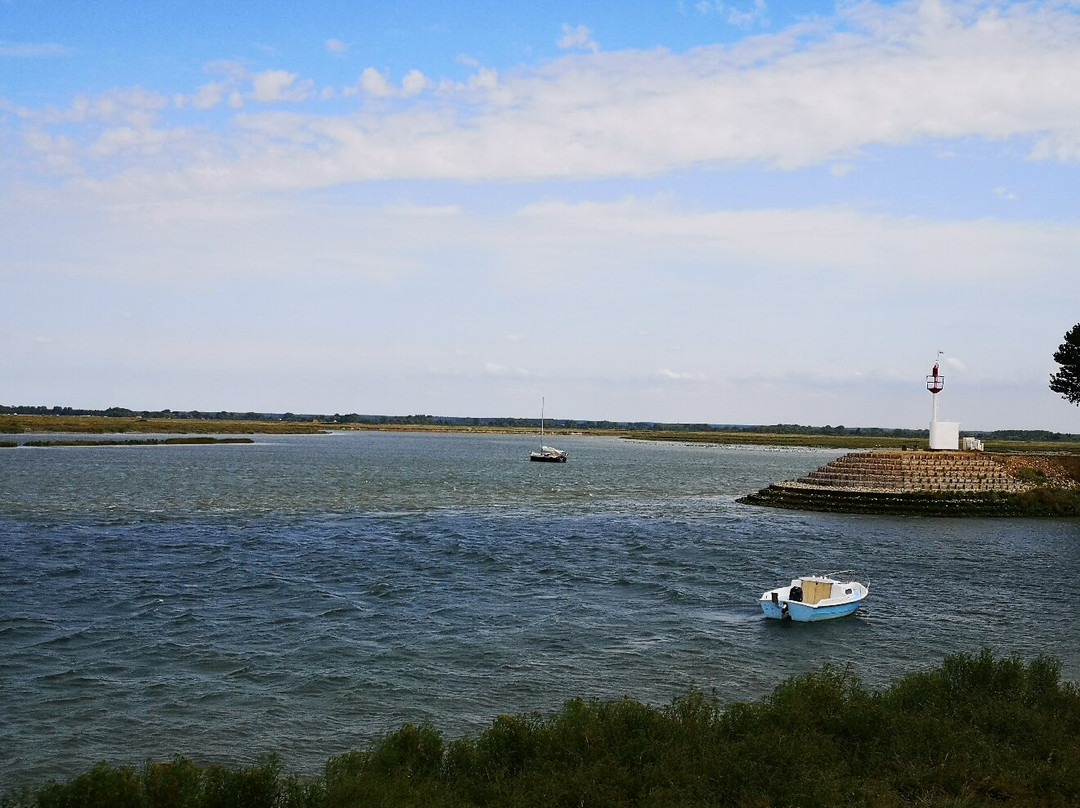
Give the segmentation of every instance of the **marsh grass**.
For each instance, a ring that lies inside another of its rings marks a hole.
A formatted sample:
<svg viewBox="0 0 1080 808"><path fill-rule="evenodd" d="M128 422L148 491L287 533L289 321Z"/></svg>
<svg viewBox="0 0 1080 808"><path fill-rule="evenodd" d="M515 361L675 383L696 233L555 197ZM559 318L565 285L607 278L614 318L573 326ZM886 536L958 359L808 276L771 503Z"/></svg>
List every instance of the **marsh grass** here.
<svg viewBox="0 0 1080 808"><path fill-rule="evenodd" d="M623 435L644 440L732 445L788 446L810 448L888 449L926 448L927 440L908 437L850 435L834 435L803 433L780 433L745 431L712 431L708 432L686 431L643 431Z"/></svg>
<svg viewBox="0 0 1080 808"><path fill-rule="evenodd" d="M109 439L95 440L75 439L53 440L36 440L26 441L24 445L28 447L91 447L129 446L194 445L231 444L250 444L254 442L251 438L243 437L232 437L224 438L199 436L158 439L151 438L137 439Z"/></svg>
<svg viewBox="0 0 1080 808"><path fill-rule="evenodd" d="M54 808L112 806L339 808L367 806L522 806L725 806L755 808L794 806L1066 806L1080 804L1080 691L1060 679L1061 664L1050 658L996 657L986 649L978 655L952 655L937 669L909 674L881 691L868 691L850 671L829 667L787 680L764 700L721 707L717 700L695 689L661 709L626 698L612 701L572 699L556 714L499 715L487 730L446 743L435 727L408 724L363 749L329 759L321 776L303 779L285 773L277 756L242 768L202 767L182 757L137 768L101 764L65 782L12 792L0 801L2 808Z"/></svg>
<svg viewBox="0 0 1080 808"><path fill-rule="evenodd" d="M306 434L324 432L327 425L318 423L269 420L261 421L217 419L153 418L79 415L65 416L59 415L0 415L0 433L57 433L94 434L134 433L139 434L167 433L184 435L195 434Z"/></svg>

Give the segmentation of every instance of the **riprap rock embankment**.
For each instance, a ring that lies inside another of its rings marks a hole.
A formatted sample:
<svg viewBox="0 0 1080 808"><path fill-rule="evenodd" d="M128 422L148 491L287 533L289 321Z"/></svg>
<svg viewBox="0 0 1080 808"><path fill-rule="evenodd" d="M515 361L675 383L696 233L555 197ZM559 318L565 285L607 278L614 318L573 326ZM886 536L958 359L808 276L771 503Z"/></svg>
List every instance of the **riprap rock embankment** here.
<svg viewBox="0 0 1080 808"><path fill-rule="evenodd" d="M952 515L1029 515L1047 490L1071 491L1078 487L1074 475L1063 461L1047 455L999 455L982 452L940 451L870 451L845 455L796 480L776 483L739 501L766 506L820 511L891 514Z"/></svg>

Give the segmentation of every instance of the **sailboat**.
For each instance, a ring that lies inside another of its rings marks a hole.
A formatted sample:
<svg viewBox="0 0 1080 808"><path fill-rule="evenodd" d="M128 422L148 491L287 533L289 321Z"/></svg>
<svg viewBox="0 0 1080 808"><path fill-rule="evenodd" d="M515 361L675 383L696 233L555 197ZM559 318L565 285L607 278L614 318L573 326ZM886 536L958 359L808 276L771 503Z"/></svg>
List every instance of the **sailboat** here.
<svg viewBox="0 0 1080 808"><path fill-rule="evenodd" d="M567 452L543 444L544 436L544 400L542 397L541 424L541 447L539 451L534 451L530 453L529 460L535 462L548 462L563 463L567 462Z"/></svg>

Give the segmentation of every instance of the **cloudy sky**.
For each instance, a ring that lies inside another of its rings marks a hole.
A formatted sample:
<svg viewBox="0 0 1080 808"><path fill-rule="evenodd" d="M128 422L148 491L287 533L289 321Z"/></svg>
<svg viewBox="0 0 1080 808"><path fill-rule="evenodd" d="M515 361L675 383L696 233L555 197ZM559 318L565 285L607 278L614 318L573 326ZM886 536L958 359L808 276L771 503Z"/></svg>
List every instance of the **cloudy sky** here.
<svg viewBox="0 0 1080 808"><path fill-rule="evenodd" d="M550 418L925 427L932 407L923 381L940 352L946 381L939 412L968 429L1028 428L1080 432L1080 411L1047 388L1055 350L1080 315L1080 2L870 2L634 0L623 2L277 2L0 0L0 403L133 408L536 417L543 396Z"/></svg>

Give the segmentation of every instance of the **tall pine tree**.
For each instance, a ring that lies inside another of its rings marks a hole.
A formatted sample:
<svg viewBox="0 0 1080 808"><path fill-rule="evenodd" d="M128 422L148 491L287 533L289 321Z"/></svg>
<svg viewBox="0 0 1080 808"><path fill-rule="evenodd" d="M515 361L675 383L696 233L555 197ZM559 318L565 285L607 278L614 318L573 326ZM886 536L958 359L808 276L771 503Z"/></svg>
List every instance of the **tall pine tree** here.
<svg viewBox="0 0 1080 808"><path fill-rule="evenodd" d="M1059 370L1050 377L1050 389L1060 394L1068 401L1080 406L1080 322L1065 335L1065 342L1060 345L1053 358L1060 366Z"/></svg>

